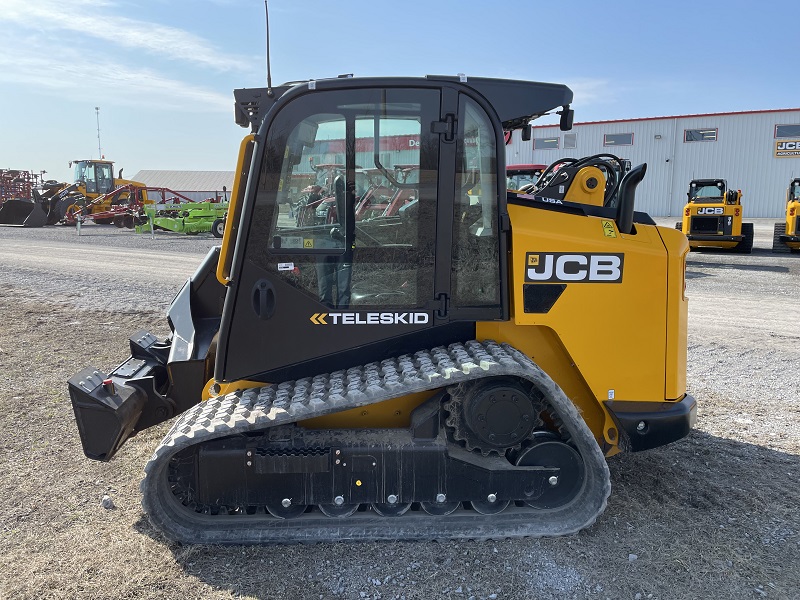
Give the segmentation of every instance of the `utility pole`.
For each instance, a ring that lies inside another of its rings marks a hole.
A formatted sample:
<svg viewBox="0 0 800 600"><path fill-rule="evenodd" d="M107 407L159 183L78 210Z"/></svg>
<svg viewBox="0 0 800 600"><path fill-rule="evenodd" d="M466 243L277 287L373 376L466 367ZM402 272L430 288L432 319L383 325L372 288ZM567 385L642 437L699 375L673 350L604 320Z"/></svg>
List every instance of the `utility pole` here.
<svg viewBox="0 0 800 600"><path fill-rule="evenodd" d="M95 107L97 122L97 128L98 150L98 159L102 159L103 158L101 149L100 140L100 135L99 114L99 110L100 110L98 106Z"/></svg>

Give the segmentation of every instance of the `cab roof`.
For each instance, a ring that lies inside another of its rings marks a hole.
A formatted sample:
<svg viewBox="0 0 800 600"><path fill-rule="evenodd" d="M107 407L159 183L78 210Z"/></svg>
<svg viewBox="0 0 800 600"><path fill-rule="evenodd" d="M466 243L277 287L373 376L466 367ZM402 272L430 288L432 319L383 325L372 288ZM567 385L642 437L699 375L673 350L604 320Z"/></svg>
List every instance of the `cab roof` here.
<svg viewBox="0 0 800 600"><path fill-rule="evenodd" d="M292 90L305 88L318 90L340 88L416 86L423 82L429 83L436 82L470 88L485 98L494 109L504 129L515 129L526 125L529 121L560 108L566 109L572 101L573 93L567 86L560 84L515 80L460 76L428 75L423 78L386 77L382 78L361 78L347 77L286 83L272 88L247 88L234 90L236 123L256 131L271 107L278 99Z"/></svg>

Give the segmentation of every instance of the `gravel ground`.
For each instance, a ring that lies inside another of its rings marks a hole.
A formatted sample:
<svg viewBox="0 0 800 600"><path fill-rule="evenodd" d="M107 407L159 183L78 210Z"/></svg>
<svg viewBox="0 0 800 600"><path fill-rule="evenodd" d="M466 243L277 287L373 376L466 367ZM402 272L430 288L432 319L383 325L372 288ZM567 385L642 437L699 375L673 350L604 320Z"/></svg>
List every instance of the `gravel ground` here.
<svg viewBox="0 0 800 600"><path fill-rule="evenodd" d="M772 221L756 220L756 244L752 256L692 252L687 269L687 294L690 298L689 389L699 400L699 423L687 438L667 447L609 459L613 489L607 510L595 525L577 535L558 539L425 543L342 543L281 547L185 547L168 544L152 529L141 511L138 483L146 460L168 428L166 423L132 439L111 463L101 464L83 458L64 381L88 363L107 371L127 356L127 337L141 327L163 336L168 330L162 314L176 291L217 239L157 232L155 239L110 227L86 225L79 236L68 227L31 230L0 228L0 305L4 316L0 339L0 479L6 500L0 506L0 551L6 567L0 574L0 598L180 598L417 599L628 598L632 599L729 598L799 598L800 571L800 504L796 486L800 473L800 409L795 372L800 361L800 322L795 315L800 289L800 256L771 255ZM100 505L105 495L115 504L111 510ZM657 221L673 227L675 218Z"/></svg>

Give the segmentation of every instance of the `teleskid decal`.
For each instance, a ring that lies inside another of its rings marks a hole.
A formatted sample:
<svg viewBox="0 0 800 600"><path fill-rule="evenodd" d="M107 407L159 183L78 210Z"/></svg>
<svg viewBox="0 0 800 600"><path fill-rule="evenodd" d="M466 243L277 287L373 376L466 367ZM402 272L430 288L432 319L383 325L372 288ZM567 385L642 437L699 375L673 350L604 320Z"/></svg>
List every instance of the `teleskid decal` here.
<svg viewBox="0 0 800 600"><path fill-rule="evenodd" d="M527 252L526 261L525 282L532 282L597 283L618 283L622 282L624 254L620 253L563 253Z"/></svg>
<svg viewBox="0 0 800 600"><path fill-rule="evenodd" d="M397 324L412 325L419 325L429 323L429 314L424 312L367 312L363 313L355 312L331 312L329 313L314 313L310 318L311 322L316 325L393 325Z"/></svg>

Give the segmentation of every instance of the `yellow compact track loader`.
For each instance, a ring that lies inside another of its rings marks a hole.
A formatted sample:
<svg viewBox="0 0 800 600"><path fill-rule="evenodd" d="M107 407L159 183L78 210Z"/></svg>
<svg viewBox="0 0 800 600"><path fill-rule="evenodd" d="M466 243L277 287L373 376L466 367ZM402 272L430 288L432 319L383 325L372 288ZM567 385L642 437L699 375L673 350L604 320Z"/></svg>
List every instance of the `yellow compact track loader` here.
<svg viewBox="0 0 800 600"><path fill-rule="evenodd" d="M787 189L785 223L775 223L772 251L774 253L786 253L790 252L795 253L800 252L800 178L794 178Z"/></svg>
<svg viewBox="0 0 800 600"><path fill-rule="evenodd" d="M675 227L686 234L691 249L712 248L729 250L739 253L751 254L754 236L753 223L742 223L743 212L741 190L728 189L726 180L720 179L695 179L689 183L688 202L684 208L682 221L677 223Z"/></svg>
<svg viewBox="0 0 800 600"><path fill-rule="evenodd" d="M658 447L686 436L695 421L696 401L686 393L687 301L684 295L687 237L671 228L657 227L648 215L634 211L634 197L647 165L635 166L620 184L616 208L588 201L594 194L555 197L507 192L503 133L559 109L564 130L572 125L572 92L561 84L431 75L424 78L343 78L294 83L268 89L236 90L236 122L253 130L241 143L236 180L221 248L214 248L173 300L167 316L173 333L163 340L143 330L130 337L131 356L108 375L88 366L67 382L86 456L107 462L133 434L174 417L178 417L144 469L143 506L152 523L168 537L185 543L282 543L311 541L521 537L571 534L592 524L604 510L610 492L609 455ZM334 181L324 223L298 225L290 204L291 184L310 162L331 162L340 151L344 170ZM357 169L376 169L408 198L396 212L358 219ZM402 154L402 163L416 167L414 181L397 179L390 151L398 136L417 152Z"/></svg>

